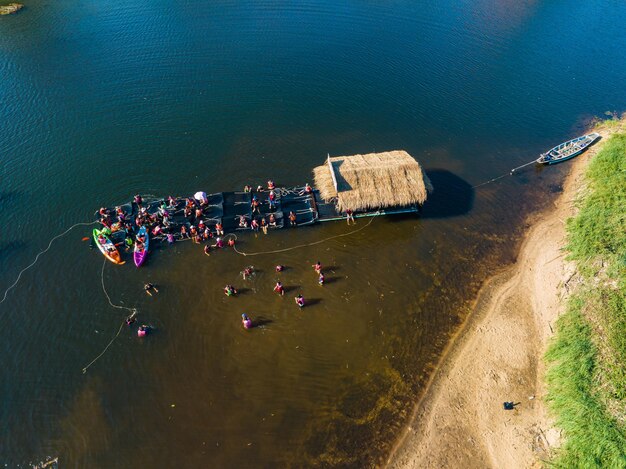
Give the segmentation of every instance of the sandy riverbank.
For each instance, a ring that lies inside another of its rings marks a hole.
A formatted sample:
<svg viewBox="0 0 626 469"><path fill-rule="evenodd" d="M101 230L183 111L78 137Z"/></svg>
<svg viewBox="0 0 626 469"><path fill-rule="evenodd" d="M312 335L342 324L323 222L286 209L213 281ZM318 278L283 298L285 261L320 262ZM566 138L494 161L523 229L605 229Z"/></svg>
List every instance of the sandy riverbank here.
<svg viewBox="0 0 626 469"><path fill-rule="evenodd" d="M565 242L565 220L573 214L573 200L582 183L582 175L587 163L601 146L601 141L586 153L569 163L571 168L562 192L551 208L536 216L522 245L517 261L511 268L488 281L479 295L474 311L450 347L423 398L418 404L412 421L389 459L388 466L396 469L434 467L490 467L525 468L537 466L550 455L550 451L559 444L560 432L552 426L543 398L545 394L543 357L557 317L563 312L565 285L574 272L574 266L565 260L562 250ZM519 403L514 410L503 410L503 401ZM611 131L600 131L605 138Z"/></svg>

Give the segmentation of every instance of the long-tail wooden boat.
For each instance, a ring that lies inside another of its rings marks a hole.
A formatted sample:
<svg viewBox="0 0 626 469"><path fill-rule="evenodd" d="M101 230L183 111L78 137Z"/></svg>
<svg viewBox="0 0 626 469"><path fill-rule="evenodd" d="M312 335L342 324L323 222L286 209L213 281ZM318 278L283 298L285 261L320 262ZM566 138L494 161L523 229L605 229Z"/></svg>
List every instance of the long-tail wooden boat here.
<svg viewBox="0 0 626 469"><path fill-rule="evenodd" d="M601 137L598 133L592 133L571 140L554 147L547 152L542 154L536 161L541 164L553 164L568 160L580 154L584 151L597 140Z"/></svg>

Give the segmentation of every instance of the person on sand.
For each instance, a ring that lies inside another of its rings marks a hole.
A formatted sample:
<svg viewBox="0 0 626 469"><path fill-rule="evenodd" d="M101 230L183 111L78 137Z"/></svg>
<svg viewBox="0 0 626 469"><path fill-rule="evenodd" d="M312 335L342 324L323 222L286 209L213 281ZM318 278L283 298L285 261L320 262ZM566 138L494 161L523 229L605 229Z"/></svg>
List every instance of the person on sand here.
<svg viewBox="0 0 626 469"><path fill-rule="evenodd" d="M300 308L304 307L305 303L305 302L304 298L302 294L298 294L294 299L295 299L295 302L298 306Z"/></svg>
<svg viewBox="0 0 626 469"><path fill-rule="evenodd" d="M321 286L325 285L324 284L325 278L323 273L321 272L319 273L318 284Z"/></svg>
<svg viewBox="0 0 626 469"><path fill-rule="evenodd" d="M158 293L159 292L156 286L151 283L146 283L144 286L144 290L148 295L152 296L152 293L150 292L154 291L156 293Z"/></svg>
<svg viewBox="0 0 626 469"><path fill-rule="evenodd" d="M210 256L210 244L209 246L208 244L204 246L203 250L205 255Z"/></svg>
<svg viewBox="0 0 626 469"><path fill-rule="evenodd" d="M230 297L236 295L237 293L236 289L231 285L230 284L225 286L224 291L225 295Z"/></svg>
<svg viewBox="0 0 626 469"><path fill-rule="evenodd" d="M320 274L322 270L322 266L320 261L317 261L316 263L312 265L312 266L317 274L319 275Z"/></svg>
<svg viewBox="0 0 626 469"><path fill-rule="evenodd" d="M245 329L249 329L253 327L253 324L251 319L244 313L242 315L242 324Z"/></svg>
<svg viewBox="0 0 626 469"><path fill-rule="evenodd" d="M354 224L356 224L356 222L354 218L354 214L352 209L348 208L346 211L346 215L347 223L349 226L351 221Z"/></svg>
<svg viewBox="0 0 626 469"><path fill-rule="evenodd" d="M278 281L275 286L273 290L275 292L282 296L283 295L285 294L285 291L283 286L281 282L279 281Z"/></svg>

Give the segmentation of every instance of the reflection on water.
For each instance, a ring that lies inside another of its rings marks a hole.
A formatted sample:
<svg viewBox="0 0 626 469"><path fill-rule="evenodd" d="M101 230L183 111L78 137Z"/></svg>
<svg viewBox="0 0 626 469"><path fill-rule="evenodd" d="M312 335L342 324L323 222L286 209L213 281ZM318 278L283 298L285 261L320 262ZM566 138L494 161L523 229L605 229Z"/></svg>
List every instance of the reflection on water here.
<svg viewBox="0 0 626 469"><path fill-rule="evenodd" d="M207 258L196 245L155 246L145 267L107 265L101 279L102 255L81 239L90 232L73 231L53 245L0 306L1 461L11 466L58 455L63 464L80 467L167 467L368 466L383 460L449 340L464 319L483 280L513 259L525 217L550 202L568 166L524 172L478 188L473 187L528 161L577 130L571 125L580 116L602 112L625 99L620 79L626 66L621 49L626 7L613 5L610 16L601 14L603 2L590 1L576 6L532 3L504 8L473 2L366 4L245 2L129 3L114 6L69 0L51 5L35 2L21 13L0 21L0 117L5 125L0 136L0 227L0 288L6 288L54 235L76 222L91 220L94 209L128 200L136 192L161 196L236 189L272 178L285 187L311 181L311 169L330 155L404 149L421 161L436 189L421 216L381 217L351 236L280 254L244 257L226 249ZM239 237L238 246L243 252L271 251L347 233L346 223ZM110 342L126 312L109 307L102 290L102 280L114 303L138 308L140 322L154 326L154 334L140 341L132 329L125 329L103 357L84 375L80 370ZM327 284L320 288L311 265L319 259L326 267ZM242 330L239 319L244 312L264 325L249 331ZM146 280L159 285L159 294L149 298L141 289ZM241 294L229 299L221 292L225 284L235 284ZM283 299L271 291L279 278L289 291ZM299 311L292 298L301 291L310 305ZM254 264L256 275L244 283L239 272ZM274 265L286 264L286 271L277 276ZM595 67L572 67L575 62L594 63Z"/></svg>

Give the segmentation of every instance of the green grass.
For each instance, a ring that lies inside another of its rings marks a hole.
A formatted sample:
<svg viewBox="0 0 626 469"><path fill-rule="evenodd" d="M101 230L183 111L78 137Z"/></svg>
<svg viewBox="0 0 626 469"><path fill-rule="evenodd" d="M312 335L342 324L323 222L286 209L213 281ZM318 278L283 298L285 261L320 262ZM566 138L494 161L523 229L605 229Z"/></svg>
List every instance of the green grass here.
<svg viewBox="0 0 626 469"><path fill-rule="evenodd" d="M557 323L557 333L546 355L547 363L548 403L565 438L552 463L557 467L604 468L626 468L626 201L626 134L611 136L591 162L586 173L588 188L578 201L580 210L577 216L567 222L569 258L575 260L584 283L568 301L567 310Z"/></svg>

